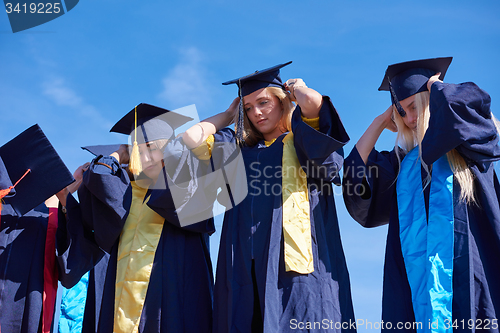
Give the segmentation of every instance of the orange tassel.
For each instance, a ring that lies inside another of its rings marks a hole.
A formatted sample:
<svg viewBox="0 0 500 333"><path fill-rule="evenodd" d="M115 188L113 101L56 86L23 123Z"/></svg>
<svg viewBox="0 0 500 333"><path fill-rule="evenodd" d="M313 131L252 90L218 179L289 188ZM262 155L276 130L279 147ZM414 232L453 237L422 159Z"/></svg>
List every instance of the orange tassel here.
<svg viewBox="0 0 500 333"><path fill-rule="evenodd" d="M10 192L31 170L32 169L28 169L20 178L14 185L10 186L6 189L1 189L0 192L0 215L1 217L2 203L2 199L10 193Z"/></svg>

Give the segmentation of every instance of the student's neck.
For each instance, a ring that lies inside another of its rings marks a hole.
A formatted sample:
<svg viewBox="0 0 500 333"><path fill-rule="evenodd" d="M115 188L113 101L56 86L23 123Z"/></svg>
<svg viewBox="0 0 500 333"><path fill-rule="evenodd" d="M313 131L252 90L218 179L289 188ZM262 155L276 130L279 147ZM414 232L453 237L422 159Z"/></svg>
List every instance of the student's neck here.
<svg viewBox="0 0 500 333"><path fill-rule="evenodd" d="M142 179L136 180L136 184L144 188L148 188L156 183L156 181L154 181L150 178L144 178Z"/></svg>
<svg viewBox="0 0 500 333"><path fill-rule="evenodd" d="M264 135L263 136L265 141L270 142L276 139L284 133L280 132L279 133Z"/></svg>

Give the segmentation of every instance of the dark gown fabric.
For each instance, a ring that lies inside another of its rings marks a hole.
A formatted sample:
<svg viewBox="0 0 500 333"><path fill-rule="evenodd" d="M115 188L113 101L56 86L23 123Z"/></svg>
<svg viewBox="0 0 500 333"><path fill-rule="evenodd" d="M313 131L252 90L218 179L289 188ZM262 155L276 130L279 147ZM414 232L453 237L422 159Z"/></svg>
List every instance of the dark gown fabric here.
<svg viewBox="0 0 500 333"><path fill-rule="evenodd" d="M9 204L2 204L2 211L0 233L0 328L2 333L35 333L41 331L42 299L44 287L44 256L48 219L48 210L43 204L20 217Z"/></svg>
<svg viewBox="0 0 500 333"><path fill-rule="evenodd" d="M83 183L78 192L80 203L68 196L68 222L65 230L58 235L59 258L65 264L61 280L64 287L70 287L76 283L83 274L93 268L90 275L84 322L83 332L113 332L116 270L119 238L126 219L132 198L132 191L128 176L114 158L98 156L92 163L88 171L84 174ZM214 229L213 219L209 219L182 229L176 219L175 208L166 188L162 190L149 190L150 199L148 205L163 217L165 221L154 259L149 285L139 325L139 332L210 332L212 323L212 306L213 276L209 253L208 236ZM96 164L98 162L112 166L112 170L102 165Z"/></svg>
<svg viewBox="0 0 500 333"><path fill-rule="evenodd" d="M490 113L490 96L473 83L451 84L436 82L432 87L430 98L430 115L429 126L422 143L422 158L429 165L452 149L456 149L465 160L473 173L476 203L467 204L459 200L460 186L455 178L453 185L454 237L452 325L456 324L455 331L466 332L499 332L496 320L500 312L500 209L499 205L500 187L492 162L500 160L500 148L498 144L498 134ZM343 184L345 204L352 217L364 227L374 227L389 223L386 248L383 287L382 319L385 324L390 322L393 330L399 322L410 326L415 321L410 290L401 248L396 187L399 165L395 150L389 152L372 150L365 166L355 146L344 162L344 175ZM425 204L428 214L430 185L424 191ZM399 148L400 159L404 159L404 153ZM412 328L401 331L416 332ZM387 326L381 331L390 331ZM422 178L426 177L422 168Z"/></svg>
<svg viewBox="0 0 500 333"><path fill-rule="evenodd" d="M244 200L225 213L221 237L214 295L214 332L298 332L302 331L319 332L340 332L343 324L342 332L353 331L354 314L351 297L349 277L342 246L333 194L332 183L340 184L339 172L343 162L343 147L349 139L335 110L328 97L324 97L320 115L320 130L317 131L302 121L300 106L293 112L292 131L294 135L294 144L299 162L306 173L309 195L314 272L307 274L285 271L283 250L281 176L284 134L268 147L262 141L253 147L243 147L241 151L245 165L248 188L248 194ZM218 165L216 150L218 143L235 142L235 133L228 128L215 133L215 147L212 153L212 164ZM254 300L259 300L259 304L255 304Z"/></svg>

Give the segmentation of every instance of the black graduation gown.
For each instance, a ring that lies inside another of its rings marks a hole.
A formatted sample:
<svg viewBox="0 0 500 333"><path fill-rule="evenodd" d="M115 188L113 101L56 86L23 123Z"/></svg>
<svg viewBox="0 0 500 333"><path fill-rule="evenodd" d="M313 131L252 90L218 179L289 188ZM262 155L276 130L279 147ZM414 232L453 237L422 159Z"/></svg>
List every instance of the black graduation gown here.
<svg viewBox="0 0 500 333"><path fill-rule="evenodd" d="M64 287L70 287L76 283L81 275L97 264L89 280L89 286L83 332L113 332L116 270L119 238L128 213L132 198L132 189L127 175L114 158L98 156L83 177L83 184L78 191L80 204L68 196L68 221L66 235L60 234L62 243L65 235L66 239L64 246L60 248L60 258L64 258L67 263L61 280ZM213 232L214 226L212 219L182 228L177 221L174 204L168 194L168 190L149 190L147 195L151 194L148 205L166 219L163 228L154 259L149 285L139 325L139 332L210 332L212 321L212 300L213 276L208 243L208 233ZM110 165L113 169L94 163L98 161ZM106 252L110 255L102 260Z"/></svg>
<svg viewBox="0 0 500 333"><path fill-rule="evenodd" d="M17 333L22 332L35 333L41 330L42 322L41 318L42 312L42 298L44 287L44 258L48 219L48 211L43 204L20 217L9 204L2 204L2 211L0 233L0 328L2 333Z"/></svg>
<svg viewBox="0 0 500 333"><path fill-rule="evenodd" d="M459 331L471 331L468 321L474 322L475 332L488 328L487 332L498 332L498 326L492 322L500 313L500 209L499 205L500 187L492 162L500 160L500 148L498 144L498 134L490 113L490 96L473 83L451 84L436 82L432 87L430 98L430 117L429 126L422 143L422 158L429 165L452 149L456 149L466 161L474 176L475 196L478 204L466 204L459 201L460 187L455 179L453 185L454 224L453 288L452 319ZM389 223L385 258L383 290L382 319L388 332L387 322L395 330L397 323L411 323L415 322L410 290L401 248L396 187L399 164L394 150L390 152L372 150L365 166L355 146L344 162L343 190L346 207L353 218L365 227L373 227ZM424 193L427 212L430 185Z"/></svg>
<svg viewBox="0 0 500 333"><path fill-rule="evenodd" d="M241 151L245 165L248 185L248 195L241 203L225 213L221 237L214 293L214 332L251 332L254 317L262 317L264 332L295 332L305 330L310 332L339 331L334 326L344 324L344 331L353 331L354 315L351 297L349 277L341 242L331 182L339 184L338 174L343 162L343 147L349 139L335 110L328 97L324 97L323 105L320 111L320 130L317 131L302 121L300 107L294 111L292 125L294 144L300 164L306 173L309 193L314 270L311 274L299 274L295 272L286 272L283 253L281 175L284 134L268 147L262 141L253 147L243 147ZM214 134L216 147L218 142L234 141L234 132L228 128ZM253 304L258 295L260 305Z"/></svg>

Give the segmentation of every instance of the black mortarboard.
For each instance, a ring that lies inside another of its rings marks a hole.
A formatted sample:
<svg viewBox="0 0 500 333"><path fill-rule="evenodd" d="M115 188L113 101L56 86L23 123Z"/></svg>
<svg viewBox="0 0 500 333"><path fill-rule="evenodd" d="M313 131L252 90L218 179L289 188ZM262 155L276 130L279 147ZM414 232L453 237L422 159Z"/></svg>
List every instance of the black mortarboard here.
<svg viewBox="0 0 500 333"><path fill-rule="evenodd" d="M439 72L441 73L439 79L443 80L447 70L452 60L452 57L443 57L441 58L435 58L411 61L399 63L388 66L381 85L378 90L381 91L383 90L391 92L391 98L401 116L404 117L406 114L402 107L400 106L399 101L403 100L417 93L427 90L427 82L429 78Z"/></svg>
<svg viewBox="0 0 500 333"><path fill-rule="evenodd" d="M1 157L0 158L0 191L4 190L5 191L11 187L13 185L6 168ZM9 192L5 193L1 193L5 195L2 197L10 197L14 195L15 195L15 188L11 188ZM1 196L0 199L2 198Z"/></svg>
<svg viewBox="0 0 500 333"><path fill-rule="evenodd" d="M139 143L148 142L161 139L172 139L174 136L174 130L193 119L175 112L148 104L142 102L129 112L123 117L111 128L110 132L114 132L129 135ZM135 137L135 127L140 127L142 131L138 131L136 140Z"/></svg>
<svg viewBox="0 0 500 333"><path fill-rule="evenodd" d="M285 66L289 65L293 61L289 61L289 62L282 64L277 65L263 70L258 70L251 74L244 76L240 78L229 81L222 83L223 85L236 84L239 88L239 96L245 96L254 92L262 88L272 86L284 88L280 75L280 69Z"/></svg>
<svg viewBox="0 0 500 333"><path fill-rule="evenodd" d="M175 137L174 130L179 127L194 119L166 109L143 103L141 103L129 112L114 125L110 131L130 135L133 143L132 150L130 154L129 169L135 175L139 175L142 171L139 152L138 148L138 144L163 139L171 140ZM139 127L141 130L137 130Z"/></svg>
<svg viewBox="0 0 500 333"><path fill-rule="evenodd" d="M236 127L236 136L239 142L243 142L244 121L243 102L243 97L252 93L262 88L271 87L278 87L285 89L280 76L280 69L292 63L291 61L262 70L258 70L251 74L232 80L222 83L224 85L235 84L239 87L238 93L240 98L239 107L238 123Z"/></svg>
<svg viewBox="0 0 500 333"><path fill-rule="evenodd" d="M107 156L111 155L114 152L118 150L121 145L122 144L111 144L109 145L99 145L80 147L84 150L86 150L92 154L96 156L101 156L99 155Z"/></svg>
<svg viewBox="0 0 500 333"><path fill-rule="evenodd" d="M0 148L0 153L11 180L15 182L25 176L16 186L16 195L5 200L9 204L10 204L19 215L23 215L43 202L48 198L61 190L73 182L74 178L65 165L38 125L34 125L23 132ZM26 174L29 169L31 171Z"/></svg>

